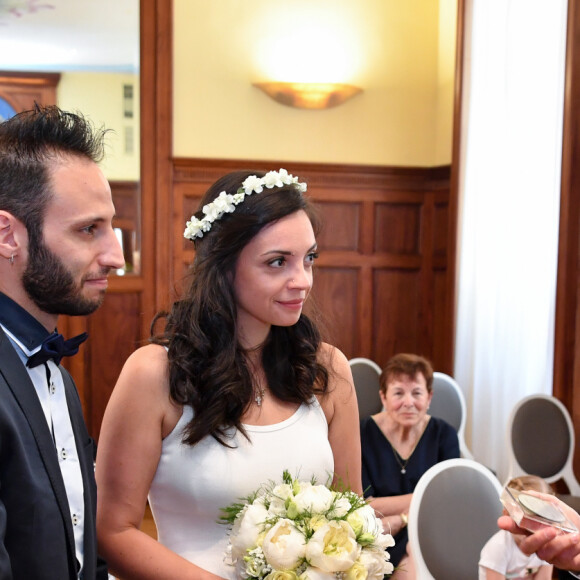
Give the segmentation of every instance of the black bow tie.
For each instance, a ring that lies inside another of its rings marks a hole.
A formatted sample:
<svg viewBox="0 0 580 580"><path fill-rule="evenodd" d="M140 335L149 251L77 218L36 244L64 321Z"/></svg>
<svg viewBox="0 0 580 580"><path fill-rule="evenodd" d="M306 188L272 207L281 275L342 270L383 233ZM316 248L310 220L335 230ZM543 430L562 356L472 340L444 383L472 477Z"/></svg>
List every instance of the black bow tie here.
<svg viewBox="0 0 580 580"><path fill-rule="evenodd" d="M39 351L28 358L27 365L30 369L51 359L58 365L64 356L71 356L77 353L80 345L89 337L86 332L67 340L59 333L54 332L44 340Z"/></svg>

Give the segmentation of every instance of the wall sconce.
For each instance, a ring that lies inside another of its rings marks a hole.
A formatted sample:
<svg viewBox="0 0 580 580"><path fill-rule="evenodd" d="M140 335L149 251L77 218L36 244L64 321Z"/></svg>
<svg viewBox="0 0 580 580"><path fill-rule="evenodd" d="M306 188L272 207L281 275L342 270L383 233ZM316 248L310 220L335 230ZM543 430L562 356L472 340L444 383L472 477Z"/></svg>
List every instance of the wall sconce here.
<svg viewBox="0 0 580 580"><path fill-rule="evenodd" d="M322 109L334 107L341 104L362 91L362 89L351 85L335 83L303 83L281 82L265 82L252 84L261 90L278 103L288 106L300 108L313 109Z"/></svg>

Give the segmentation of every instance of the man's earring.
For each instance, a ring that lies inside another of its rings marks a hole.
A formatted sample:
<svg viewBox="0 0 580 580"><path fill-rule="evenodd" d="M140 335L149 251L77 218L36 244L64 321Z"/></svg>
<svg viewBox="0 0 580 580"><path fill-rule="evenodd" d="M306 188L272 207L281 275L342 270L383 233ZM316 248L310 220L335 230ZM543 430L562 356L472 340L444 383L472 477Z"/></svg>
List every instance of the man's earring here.
<svg viewBox="0 0 580 580"><path fill-rule="evenodd" d="M10 258L9 259L10 265L13 266L14 262L14 254L11 254Z"/></svg>

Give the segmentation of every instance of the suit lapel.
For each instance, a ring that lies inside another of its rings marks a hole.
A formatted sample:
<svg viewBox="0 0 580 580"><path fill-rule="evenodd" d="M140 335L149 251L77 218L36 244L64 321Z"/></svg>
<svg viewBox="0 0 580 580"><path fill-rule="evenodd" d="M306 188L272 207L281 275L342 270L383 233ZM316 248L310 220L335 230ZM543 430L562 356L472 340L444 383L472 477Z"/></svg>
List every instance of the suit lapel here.
<svg viewBox="0 0 580 580"><path fill-rule="evenodd" d="M33 384L21 360L3 330L0 327L0 372L14 396L27 420L51 483L63 520L71 554L75 555L75 548L74 535L66 491L62 477L54 444L47 422Z"/></svg>

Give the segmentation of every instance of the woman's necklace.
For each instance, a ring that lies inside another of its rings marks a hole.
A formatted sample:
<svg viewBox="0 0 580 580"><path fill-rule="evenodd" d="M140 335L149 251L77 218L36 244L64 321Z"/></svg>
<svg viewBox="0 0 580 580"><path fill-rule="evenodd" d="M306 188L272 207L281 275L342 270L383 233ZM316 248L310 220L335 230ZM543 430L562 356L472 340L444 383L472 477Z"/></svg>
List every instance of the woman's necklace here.
<svg viewBox="0 0 580 580"><path fill-rule="evenodd" d="M386 437L393 452L396 461L400 468L401 474L406 474L406 468L415 450L417 445L421 439L422 433L417 439L410 452L407 458L408 459L404 459L395 448L388 437Z"/></svg>
<svg viewBox="0 0 580 580"><path fill-rule="evenodd" d="M383 421L382 424L376 423L379 427L392 450L395 459L400 468L400 473L404 475L406 474L406 468L414 452L422 437L429 420L427 417L427 421L421 426L421 431L417 435L416 440L406 459L403 458L395 448L388 435L390 431L387 424Z"/></svg>
<svg viewBox="0 0 580 580"><path fill-rule="evenodd" d="M412 452L411 455L405 460L403 460L403 459L391 444L390 444L396 461L400 468L400 473L402 474L406 474L406 467L409 461L412 456Z"/></svg>

